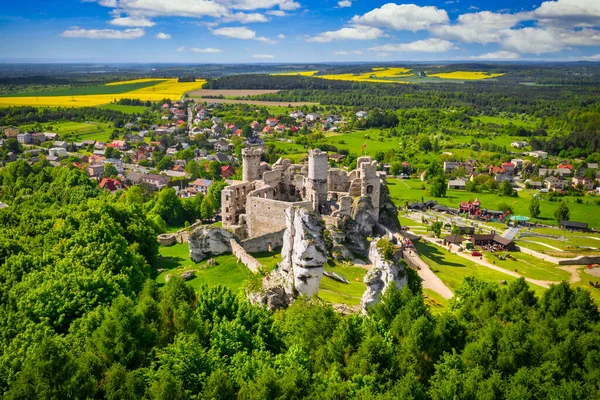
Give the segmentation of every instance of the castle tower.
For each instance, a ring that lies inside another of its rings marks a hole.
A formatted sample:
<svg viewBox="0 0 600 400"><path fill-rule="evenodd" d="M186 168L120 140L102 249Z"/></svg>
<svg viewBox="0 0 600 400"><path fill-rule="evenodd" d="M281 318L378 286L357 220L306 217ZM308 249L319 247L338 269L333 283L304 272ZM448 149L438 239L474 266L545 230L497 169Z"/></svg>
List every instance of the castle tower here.
<svg viewBox="0 0 600 400"><path fill-rule="evenodd" d="M309 150L307 187L308 200L312 201L314 210L322 213L326 213L325 206L327 201L328 183L328 175L329 165L327 152L323 152L319 149Z"/></svg>
<svg viewBox="0 0 600 400"><path fill-rule="evenodd" d="M380 178L377 172L377 162L370 159L367 161L364 157L360 157L357 165L360 172L361 184L361 196L367 196L371 198L374 210L374 216L378 221L379 217L380 189L381 183Z"/></svg>
<svg viewBox="0 0 600 400"><path fill-rule="evenodd" d="M260 175L259 171L261 160L261 155L262 153L260 149L244 148L242 151L242 164L243 172L242 170L243 178L243 182L251 182L260 179Z"/></svg>

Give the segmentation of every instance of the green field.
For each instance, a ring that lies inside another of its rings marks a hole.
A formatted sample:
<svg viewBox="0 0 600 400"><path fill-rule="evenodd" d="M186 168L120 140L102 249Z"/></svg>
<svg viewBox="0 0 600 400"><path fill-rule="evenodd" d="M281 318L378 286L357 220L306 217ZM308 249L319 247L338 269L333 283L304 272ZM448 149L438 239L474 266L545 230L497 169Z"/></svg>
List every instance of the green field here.
<svg viewBox="0 0 600 400"><path fill-rule="evenodd" d="M98 122L58 122L45 124L44 127L51 126L52 128L51 132L59 134L59 140L63 140L65 135L69 135L72 140L93 140L105 142L109 141L110 133L112 132L112 128L108 123ZM34 128L34 125L23 125L19 127L22 131L25 131Z"/></svg>
<svg viewBox="0 0 600 400"><path fill-rule="evenodd" d="M491 263L508 270L517 272L523 276L528 278L540 280L546 280L559 282L564 280L569 281L570 275L568 272L557 268L558 266L527 254L516 252L509 253L515 259L508 259L502 260L497 256L506 256L506 253L496 253L484 252L485 259Z"/></svg>
<svg viewBox="0 0 600 400"><path fill-rule="evenodd" d="M205 261L198 263L193 262L189 257L189 248L187 243L182 243L167 247L161 246L159 249L159 257L153 266L157 269L166 269L167 271L162 272L157 276L156 281L160 284L164 284L166 275L171 274L175 276L180 276L184 271L194 270L197 276L186 283L195 289L199 289L202 283L212 286L221 285L230 289L235 292L240 292L243 288L245 282L250 275L249 271L245 265L238 263L236 257L231 254L227 254L214 257L217 263L217 266L207 266Z"/></svg>
<svg viewBox="0 0 600 400"><path fill-rule="evenodd" d="M272 271L276 268L278 263L281 262L282 257L281 256L281 248L274 250L270 252L251 253L251 255L261 263L268 271Z"/></svg>
<svg viewBox="0 0 600 400"><path fill-rule="evenodd" d="M142 114L150 108L143 106L119 105L121 104L106 104L104 105L99 106L96 108L115 110L113 111L118 111L129 114Z"/></svg>
<svg viewBox="0 0 600 400"><path fill-rule="evenodd" d="M152 81L113 85L76 86L69 88L65 88L46 91L33 91L1 95L1 97L35 97L58 96L94 95L107 94L120 94L156 85L157 84L163 82L163 80Z"/></svg>
<svg viewBox="0 0 600 400"><path fill-rule="evenodd" d="M398 207L404 207L406 202L411 203L417 201L434 199L439 203L454 208L458 207L460 202L478 198L481 202L481 207L499 211L501 204L507 204L512 210L512 215L520 215L529 216L529 206L532 196L537 192L526 190L519 191L519 197L505 197L492 193L473 193L464 191L448 190L445 198L435 198L426 194L426 190L420 189L421 182L414 180L402 180L394 178L388 178L388 185L392 199ZM596 205L593 200L588 198L581 204L576 204L574 198L564 197L570 210L570 221L586 221L591 228L600 228L600 206ZM541 213L537 220L542 223L552 225L557 225L554 216L554 212L558 206L558 202L549 201L547 195L541 195L540 207ZM406 186L417 187L413 189Z"/></svg>
<svg viewBox="0 0 600 400"><path fill-rule="evenodd" d="M488 124L507 125L511 123L516 126L530 128L537 126L535 121L519 119L497 116L476 116L471 118L472 120L482 122L480 123Z"/></svg>
<svg viewBox="0 0 600 400"><path fill-rule="evenodd" d="M469 276L473 276L486 281L497 283L502 280L504 280L509 283L517 279L514 277L477 264L476 263L465 259L455 254L450 253L432 244L417 242L415 246L421 257L430 267L435 274L453 291L459 287L465 277ZM546 289L536 285L529 284L530 288L540 297Z"/></svg>

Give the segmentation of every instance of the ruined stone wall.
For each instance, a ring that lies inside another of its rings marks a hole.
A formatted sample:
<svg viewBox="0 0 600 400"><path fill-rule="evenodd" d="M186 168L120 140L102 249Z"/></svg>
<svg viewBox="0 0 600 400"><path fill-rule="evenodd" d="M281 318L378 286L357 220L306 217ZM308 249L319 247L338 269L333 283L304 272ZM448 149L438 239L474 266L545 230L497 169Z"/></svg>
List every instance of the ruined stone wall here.
<svg viewBox="0 0 600 400"><path fill-rule="evenodd" d="M377 164L374 160L370 163L362 161L359 166L361 181L361 196L367 196L371 198L374 210L374 216L377 221L379 219L380 197L380 189L381 181L377 171Z"/></svg>
<svg viewBox="0 0 600 400"><path fill-rule="evenodd" d="M308 176L306 181L307 197L303 199L312 201L314 210L320 211L321 213L325 212L324 208L327 202L328 182L328 174L329 166L327 153L317 149L309 151L308 168Z"/></svg>
<svg viewBox="0 0 600 400"><path fill-rule="evenodd" d="M236 257L238 261L244 264L248 269L254 273L258 272L262 266L262 264L247 252L235 239L231 239L230 242L232 253Z"/></svg>
<svg viewBox="0 0 600 400"><path fill-rule="evenodd" d="M292 206L297 206L305 208L312 211L312 202L307 201L297 202L285 202L266 198L254 197L248 197L246 207L246 218L248 237L255 237L274 232L279 231L285 228L285 213L286 209Z"/></svg>
<svg viewBox="0 0 600 400"><path fill-rule="evenodd" d="M350 184L348 177L348 173L346 171L338 169L329 169L328 174L328 192L348 192Z"/></svg>
<svg viewBox="0 0 600 400"><path fill-rule="evenodd" d="M238 224L238 215L245 213L247 196L254 188L254 184L250 182L243 182L224 188L221 194L222 223L224 228L229 228Z"/></svg>
<svg viewBox="0 0 600 400"><path fill-rule="evenodd" d="M240 245L249 253L264 252L273 250L279 248L283 245L283 236L285 229L275 232L270 233L256 237L247 239L240 242Z"/></svg>

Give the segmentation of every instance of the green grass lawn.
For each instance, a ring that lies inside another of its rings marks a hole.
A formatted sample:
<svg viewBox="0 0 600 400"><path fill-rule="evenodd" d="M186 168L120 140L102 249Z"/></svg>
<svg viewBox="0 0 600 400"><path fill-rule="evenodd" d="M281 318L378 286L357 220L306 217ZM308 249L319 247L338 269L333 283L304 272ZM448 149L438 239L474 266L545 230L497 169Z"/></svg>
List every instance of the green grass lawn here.
<svg viewBox="0 0 600 400"><path fill-rule="evenodd" d="M323 275L323 277L320 285L319 296L324 301L336 304L342 303L352 306L359 305L362 297L366 289L366 285L362 282L367 270L361 267L354 266L338 265L335 266L325 265L325 271L330 272L335 272L349 281L348 284L343 283Z"/></svg>
<svg viewBox="0 0 600 400"><path fill-rule="evenodd" d="M118 111L129 114L142 114L147 110L150 108L143 106L122 105L118 104L106 104L97 107L103 109L108 109Z"/></svg>
<svg viewBox="0 0 600 400"><path fill-rule="evenodd" d="M460 285L466 276L474 276L480 279L498 284L500 280L504 280L509 283L517 279L514 277L477 264L474 262L464 259L456 254L452 254L432 244L417 242L415 246L423 260L429 265L432 270L451 290L455 291ZM540 297L546 289L539 286L530 284L530 288Z"/></svg>
<svg viewBox="0 0 600 400"><path fill-rule="evenodd" d="M423 289L423 293L425 297L425 304L430 307L432 314L438 314L446 311L449 304L449 300L444 298L437 293L431 290L427 289Z"/></svg>
<svg viewBox="0 0 600 400"><path fill-rule="evenodd" d="M568 272L557 268L557 265L539 259L530 255L518 252L511 252L510 255L516 259L509 259L501 260L495 255L501 255L505 257L506 253L496 253L484 252L485 258L488 262L511 271L515 271L527 278L542 280L555 281L559 282L564 280L569 281L570 275Z"/></svg>
<svg viewBox="0 0 600 400"><path fill-rule="evenodd" d="M279 248L270 252L266 251L257 253L251 253L251 255L261 263L267 270L271 271L275 269L278 263L282 261L281 253L281 249Z"/></svg>
<svg viewBox="0 0 600 400"><path fill-rule="evenodd" d="M529 216L529 207L531 199L536 192L527 190L519 191L519 197L506 197L493 193L473 193L464 191L448 190L445 198L435 198L427 195L425 190L420 189L420 181L401 180L394 178L388 178L388 185L392 199L397 206L404 206L406 202L411 203L417 201L433 199L444 205L455 208L463 201L479 199L482 207L494 210L499 210L501 204L507 204L512 210L513 215L520 215ZM586 221L590 227L600 228L600 207L590 200L585 201L581 204L575 203L575 199L571 197L564 197L570 212L570 221ZM540 216L537 220L545 224L556 225L557 223L554 218L554 212L558 206L557 202L549 201L546 194L540 196ZM411 189L405 185L413 186L417 188Z"/></svg>
<svg viewBox="0 0 600 400"><path fill-rule="evenodd" d="M105 142L109 141L109 138L113 128L107 123L101 122L55 122L53 123L43 124L43 126L52 126L52 132L59 134L59 140L62 140L66 136L70 137L74 140L93 140ZM34 125L31 124L27 125L23 125L19 127L22 130L32 129Z"/></svg>
<svg viewBox="0 0 600 400"><path fill-rule="evenodd" d="M589 291L593 299L595 300L596 304L600 305L600 289L595 288L590 286L589 282L596 282L600 281L600 278L598 278L586 273L585 272L586 267L582 267L578 269L581 280L579 282L572 284L572 286L579 287Z"/></svg>
<svg viewBox="0 0 600 400"><path fill-rule="evenodd" d="M511 123L515 125L515 126L531 128L536 126L537 122L536 121L521 119L512 118L497 116L476 116L471 118L472 120L487 124L507 125Z"/></svg>
<svg viewBox="0 0 600 400"><path fill-rule="evenodd" d="M32 97L59 96L113 94L120 94L148 87L153 86L164 81L165 80L156 80L154 81L142 82L114 85L74 86L70 88L63 88L44 91L44 90L16 93L1 95L3 97Z"/></svg>
<svg viewBox="0 0 600 400"><path fill-rule="evenodd" d="M164 284L166 275L170 274L177 276L186 271L194 270L197 276L186 283L197 290L203 282L211 286L221 285L230 289L235 292L240 292L243 288L245 282L250 275L249 270L242 264L237 262L236 257L231 254L226 254L214 257L217 263L217 266L206 266L206 261L199 263L193 262L189 257L189 248L187 243L183 243L167 247L161 246L159 249L159 257L153 266L157 269L167 269L157 276L156 281L160 284Z"/></svg>

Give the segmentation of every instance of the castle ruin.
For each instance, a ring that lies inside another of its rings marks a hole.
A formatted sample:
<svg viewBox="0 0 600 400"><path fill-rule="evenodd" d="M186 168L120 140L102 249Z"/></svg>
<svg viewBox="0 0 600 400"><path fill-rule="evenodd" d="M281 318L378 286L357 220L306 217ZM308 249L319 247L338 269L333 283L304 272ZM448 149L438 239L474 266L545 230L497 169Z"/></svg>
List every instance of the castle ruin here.
<svg viewBox="0 0 600 400"><path fill-rule="evenodd" d="M294 206L316 212L325 218L328 224L338 225L342 217L353 217L353 206L359 197L370 197L372 207L369 211L374 221L379 221L382 178L377 170L377 162L366 156L358 158L356 168L349 172L342 169L330 168L327 153L317 149L309 151L307 164L293 164L287 159L280 159L272 166L260 161L261 149L242 149L243 180L222 190L222 227L235 233L239 238L253 238L285 229L285 213L288 208Z"/></svg>

